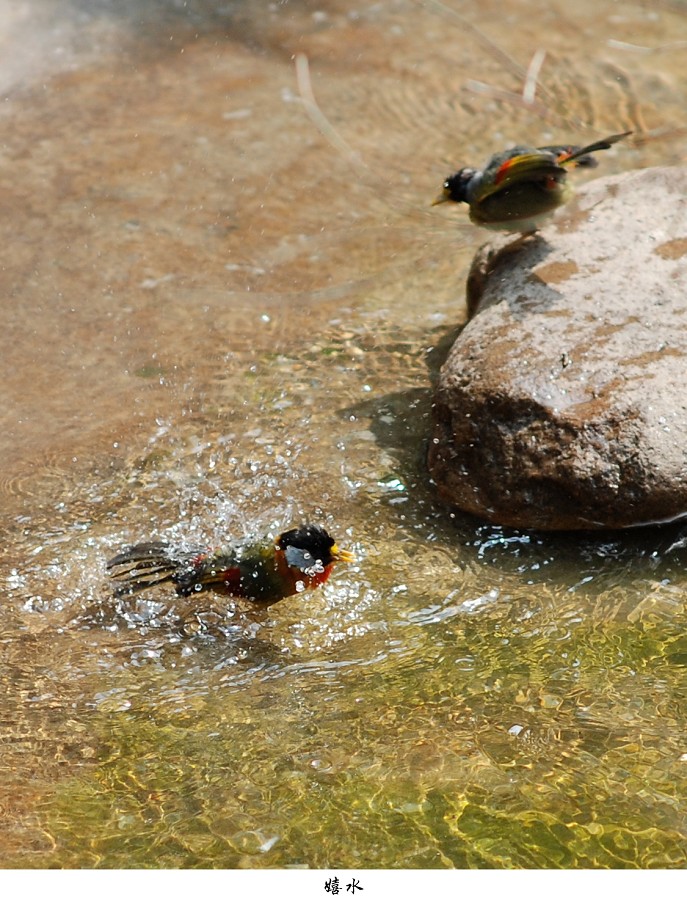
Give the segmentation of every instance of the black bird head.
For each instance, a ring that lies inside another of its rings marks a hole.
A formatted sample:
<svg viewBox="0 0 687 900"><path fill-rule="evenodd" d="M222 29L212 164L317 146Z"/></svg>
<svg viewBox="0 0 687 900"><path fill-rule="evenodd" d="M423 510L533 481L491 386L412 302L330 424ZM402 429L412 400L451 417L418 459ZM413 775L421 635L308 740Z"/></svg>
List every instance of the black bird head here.
<svg viewBox="0 0 687 900"><path fill-rule="evenodd" d="M304 574L311 575L316 570L322 571L337 560L348 562L353 561L353 555L347 551L339 549L334 540L325 529L317 525L306 524L283 533L277 540L277 547L284 552L288 565L300 569Z"/></svg>
<svg viewBox="0 0 687 900"><path fill-rule="evenodd" d="M465 167L460 170L446 179L443 184L442 193L434 201L433 205L448 201L457 202L469 202L467 192L469 183L477 173L479 171L469 167Z"/></svg>

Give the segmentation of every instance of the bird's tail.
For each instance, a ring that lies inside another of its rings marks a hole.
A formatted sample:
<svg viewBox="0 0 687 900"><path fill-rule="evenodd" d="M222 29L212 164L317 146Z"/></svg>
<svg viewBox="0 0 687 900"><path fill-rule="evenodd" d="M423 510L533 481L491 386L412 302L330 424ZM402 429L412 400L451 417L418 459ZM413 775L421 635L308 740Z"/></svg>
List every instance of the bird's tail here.
<svg viewBox="0 0 687 900"><path fill-rule="evenodd" d="M181 561L173 555L169 545L164 542L147 542L127 547L107 562L107 568L112 578L116 581L115 594L119 596L130 594L151 586L175 580Z"/></svg>
<svg viewBox="0 0 687 900"><path fill-rule="evenodd" d="M594 142L584 147L562 147L556 148L559 152L557 161L559 165L568 165L592 167L596 166L597 162L591 154L601 150L609 149L613 145L633 133L629 130L628 132L612 135L600 140Z"/></svg>

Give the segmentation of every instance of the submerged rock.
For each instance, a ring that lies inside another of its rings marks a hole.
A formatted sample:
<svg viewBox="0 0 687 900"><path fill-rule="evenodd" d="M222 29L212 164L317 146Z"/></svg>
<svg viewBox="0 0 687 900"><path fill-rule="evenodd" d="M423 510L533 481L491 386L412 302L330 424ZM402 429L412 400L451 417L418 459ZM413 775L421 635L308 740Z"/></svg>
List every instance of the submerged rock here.
<svg viewBox="0 0 687 900"><path fill-rule="evenodd" d="M679 519L687 514L687 168L660 168L632 172L594 181L583 188L561 219L534 236L519 241L510 235L484 246L476 257L468 281L468 304L472 318L455 343L442 370L435 395L433 432L429 450L429 469L443 497L456 506L498 524L540 529L608 529Z"/></svg>

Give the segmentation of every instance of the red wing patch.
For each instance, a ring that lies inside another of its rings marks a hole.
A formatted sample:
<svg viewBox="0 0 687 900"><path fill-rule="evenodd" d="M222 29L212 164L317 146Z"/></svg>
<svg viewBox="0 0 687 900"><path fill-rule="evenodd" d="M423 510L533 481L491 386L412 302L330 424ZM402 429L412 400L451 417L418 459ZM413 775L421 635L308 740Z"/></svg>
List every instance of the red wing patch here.
<svg viewBox="0 0 687 900"><path fill-rule="evenodd" d="M217 580L229 588L233 589L240 587L241 577L241 571L239 567L235 567L221 571L217 575Z"/></svg>
<svg viewBox="0 0 687 900"><path fill-rule="evenodd" d="M506 176L508 171L521 157L516 156L506 160L500 165L495 174L494 179L494 184L499 184Z"/></svg>
<svg viewBox="0 0 687 900"><path fill-rule="evenodd" d="M230 594L241 595L241 569L238 567L233 567L226 569L222 569L212 570L201 577L202 585L210 587L221 592L225 591Z"/></svg>

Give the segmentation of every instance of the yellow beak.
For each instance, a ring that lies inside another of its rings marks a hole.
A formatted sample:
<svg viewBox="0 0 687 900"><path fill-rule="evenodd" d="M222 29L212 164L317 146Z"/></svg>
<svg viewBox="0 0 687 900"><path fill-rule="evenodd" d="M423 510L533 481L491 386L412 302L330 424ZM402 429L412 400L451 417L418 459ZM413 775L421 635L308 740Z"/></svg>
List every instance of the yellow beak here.
<svg viewBox="0 0 687 900"><path fill-rule="evenodd" d="M331 555L335 560L344 562L351 563L355 561L355 557L350 551L339 549L336 543L330 550Z"/></svg>

